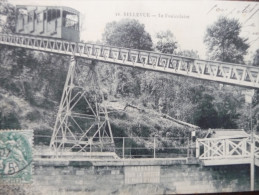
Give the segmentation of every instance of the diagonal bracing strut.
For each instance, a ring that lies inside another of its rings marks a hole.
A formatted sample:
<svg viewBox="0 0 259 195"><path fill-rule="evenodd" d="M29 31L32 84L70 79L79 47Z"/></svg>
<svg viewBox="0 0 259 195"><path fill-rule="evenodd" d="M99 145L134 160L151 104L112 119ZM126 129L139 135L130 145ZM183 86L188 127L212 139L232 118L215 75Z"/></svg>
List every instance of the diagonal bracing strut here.
<svg viewBox="0 0 259 195"><path fill-rule="evenodd" d="M88 73L84 83L77 82L78 76L76 73L77 64L74 56L72 56L69 67L57 116L51 140L50 144L50 148L56 152L87 152L95 150L98 151L102 151L105 149L109 151L114 151L114 143L113 136L105 104L104 96L100 87L99 75L94 64L95 63L89 64Z"/></svg>

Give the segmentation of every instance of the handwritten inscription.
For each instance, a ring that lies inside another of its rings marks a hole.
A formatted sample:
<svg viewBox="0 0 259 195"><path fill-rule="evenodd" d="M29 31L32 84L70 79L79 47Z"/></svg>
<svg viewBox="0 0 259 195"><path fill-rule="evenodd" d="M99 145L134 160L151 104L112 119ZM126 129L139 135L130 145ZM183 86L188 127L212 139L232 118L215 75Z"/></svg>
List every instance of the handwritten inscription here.
<svg viewBox="0 0 259 195"><path fill-rule="evenodd" d="M125 178L125 184L129 184L146 183L160 183L160 166L129 166L124 168Z"/></svg>
<svg viewBox="0 0 259 195"><path fill-rule="evenodd" d="M247 21L246 19L245 23L252 19L252 18L256 16L257 13L259 13L259 8L258 4L248 4L241 9L239 8L240 9L235 8L231 9L226 8L217 4L216 4L212 6L207 13L207 14L214 13L221 13L229 15L230 14L238 14L244 17L247 17Z"/></svg>

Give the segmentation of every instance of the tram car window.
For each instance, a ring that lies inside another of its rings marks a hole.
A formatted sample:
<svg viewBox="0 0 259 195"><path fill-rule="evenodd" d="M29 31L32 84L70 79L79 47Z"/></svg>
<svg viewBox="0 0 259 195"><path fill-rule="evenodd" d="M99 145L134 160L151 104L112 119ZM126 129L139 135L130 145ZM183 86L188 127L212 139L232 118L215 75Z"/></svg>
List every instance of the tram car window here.
<svg viewBox="0 0 259 195"><path fill-rule="evenodd" d="M60 6L62 7L56 6L39 6L18 5L16 8L16 33L21 34L28 35L54 38L66 40L68 41L79 42L79 37L80 33L79 31L80 13L76 10L68 7Z"/></svg>

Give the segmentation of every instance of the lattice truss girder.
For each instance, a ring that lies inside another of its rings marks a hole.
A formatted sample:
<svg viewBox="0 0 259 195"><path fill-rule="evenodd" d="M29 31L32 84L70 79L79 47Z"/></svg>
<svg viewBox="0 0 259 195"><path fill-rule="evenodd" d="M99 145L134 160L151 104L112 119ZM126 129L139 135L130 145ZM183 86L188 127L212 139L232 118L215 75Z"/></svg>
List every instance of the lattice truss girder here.
<svg viewBox="0 0 259 195"><path fill-rule="evenodd" d="M8 45L27 48L55 53L78 56L90 59L97 59L101 61L115 63L122 65L137 67L145 69L158 71L181 75L197 78L242 86L254 88L259 88L259 69L258 67L212 61L196 59L184 57L153 52L122 48L86 43L80 43L70 42L52 39L9 34L0 34L0 44Z"/></svg>
<svg viewBox="0 0 259 195"><path fill-rule="evenodd" d="M103 147L107 147L109 145L108 149L113 149L114 145L113 137L102 90L100 86L99 77L95 65L89 65L82 70L77 71L77 67L74 57L71 57L71 61L68 72L62 96L50 145L55 151L64 151L71 152L69 151L86 152L93 151L94 149L98 149L98 151L102 151ZM85 70L87 68L87 74L82 74Z"/></svg>

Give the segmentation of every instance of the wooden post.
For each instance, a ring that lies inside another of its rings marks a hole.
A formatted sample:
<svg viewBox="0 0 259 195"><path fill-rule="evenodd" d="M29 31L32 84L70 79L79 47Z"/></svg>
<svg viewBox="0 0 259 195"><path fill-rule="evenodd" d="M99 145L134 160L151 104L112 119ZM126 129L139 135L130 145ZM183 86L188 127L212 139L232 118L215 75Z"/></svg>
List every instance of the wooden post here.
<svg viewBox="0 0 259 195"><path fill-rule="evenodd" d="M246 150L247 152L246 145L247 141L248 140L244 139L242 141L242 156L246 156Z"/></svg>
<svg viewBox="0 0 259 195"><path fill-rule="evenodd" d="M125 137L123 137L123 146L122 151L123 149L122 153L123 151L123 160L124 158L125 150L124 152L125 148Z"/></svg>
<svg viewBox="0 0 259 195"><path fill-rule="evenodd" d="M90 138L90 159L92 156L92 138Z"/></svg>
<svg viewBox="0 0 259 195"><path fill-rule="evenodd" d="M250 110L251 126L251 156L250 171L250 185L251 191L254 191L254 179L255 167L254 169L255 165L255 161L254 156L255 158L254 149L255 151L254 135L252 120L252 101L250 104Z"/></svg>
<svg viewBox="0 0 259 195"><path fill-rule="evenodd" d="M154 147L153 145L154 151L154 156L152 157L156 158L156 145L155 147L156 141L156 137L154 137Z"/></svg>
<svg viewBox="0 0 259 195"><path fill-rule="evenodd" d="M194 130L192 130L191 135L191 157L193 157L193 149L194 141L196 138L196 131Z"/></svg>
<svg viewBox="0 0 259 195"><path fill-rule="evenodd" d="M198 139L196 141L196 158L199 158L200 154L200 151Z"/></svg>
<svg viewBox="0 0 259 195"><path fill-rule="evenodd" d="M226 152L226 156L230 155L229 154L229 143L230 141L226 139L225 141L226 145L226 150L225 148Z"/></svg>
<svg viewBox="0 0 259 195"><path fill-rule="evenodd" d="M255 170L254 166L255 168L254 155L254 142L252 138L251 152L251 156L250 171L250 185L251 191L254 191L254 176Z"/></svg>
<svg viewBox="0 0 259 195"><path fill-rule="evenodd" d="M190 145L189 141L190 143L189 139L187 139L188 143L187 154L188 159L190 157L189 153L190 155L189 149L190 151Z"/></svg>

